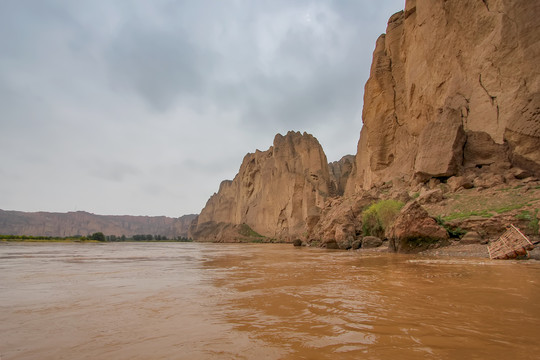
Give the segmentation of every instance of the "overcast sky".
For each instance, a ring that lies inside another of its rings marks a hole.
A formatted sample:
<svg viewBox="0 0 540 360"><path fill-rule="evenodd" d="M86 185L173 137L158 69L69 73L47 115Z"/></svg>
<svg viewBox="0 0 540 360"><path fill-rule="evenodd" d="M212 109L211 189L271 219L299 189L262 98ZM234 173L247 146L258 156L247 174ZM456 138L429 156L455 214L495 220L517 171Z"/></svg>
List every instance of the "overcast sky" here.
<svg viewBox="0 0 540 360"><path fill-rule="evenodd" d="M388 18L404 7L404 0L269 0L265 1L247 0L1 0L0 8L0 209L6 210L63 212L81 210L102 214L157 215L177 216L199 212L224 179L232 179L237 172L245 153L270 148L275 134L295 130L313 134L323 146L329 161L335 161L347 154L355 154L360 131L363 89L368 76L376 38L385 31Z"/></svg>

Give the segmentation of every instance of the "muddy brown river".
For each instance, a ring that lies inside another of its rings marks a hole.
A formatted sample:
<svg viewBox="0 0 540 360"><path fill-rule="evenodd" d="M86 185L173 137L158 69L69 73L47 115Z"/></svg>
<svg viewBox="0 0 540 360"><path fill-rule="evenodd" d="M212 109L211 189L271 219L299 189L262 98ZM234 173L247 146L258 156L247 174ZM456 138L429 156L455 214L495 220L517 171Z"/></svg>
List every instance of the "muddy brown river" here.
<svg viewBox="0 0 540 360"><path fill-rule="evenodd" d="M290 245L231 245L184 243L118 243L96 244L58 243L0 243L0 359L397 359L538 359L540 355L540 263L438 258L294 248Z"/></svg>

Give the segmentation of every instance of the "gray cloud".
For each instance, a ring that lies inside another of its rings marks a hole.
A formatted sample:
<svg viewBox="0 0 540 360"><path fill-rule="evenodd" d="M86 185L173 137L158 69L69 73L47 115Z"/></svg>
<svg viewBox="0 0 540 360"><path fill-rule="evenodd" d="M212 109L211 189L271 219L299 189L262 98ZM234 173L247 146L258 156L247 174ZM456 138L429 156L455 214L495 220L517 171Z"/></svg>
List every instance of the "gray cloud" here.
<svg viewBox="0 0 540 360"><path fill-rule="evenodd" d="M103 179L115 182L121 182L125 180L131 176L135 176L141 173L136 167L126 163L117 162L113 162L106 160L101 161L90 164L89 171L89 175L97 177Z"/></svg>
<svg viewBox="0 0 540 360"><path fill-rule="evenodd" d="M297 130L310 132L321 141L330 161L355 151L361 126L360 116L364 84L368 77L371 57L377 36L384 31L388 17L403 7L403 0L315 0L254 2L250 0L226 1L186 0L182 1L104 0L70 2L57 0L5 0L0 3L0 156L2 174L0 186L10 190L0 193L0 209L66 211L74 209L108 213L178 216L199 211L222 180L234 176L246 152L268 149L276 133Z"/></svg>
<svg viewBox="0 0 540 360"><path fill-rule="evenodd" d="M158 110L165 111L181 96L191 96L195 97L203 95L208 80L204 75L209 73L213 63L212 59L217 56L210 51L202 49L191 42L181 30L164 30L131 24L123 27L115 39L109 45L106 51L106 58L110 67L109 73L113 86L119 86L136 92Z"/></svg>

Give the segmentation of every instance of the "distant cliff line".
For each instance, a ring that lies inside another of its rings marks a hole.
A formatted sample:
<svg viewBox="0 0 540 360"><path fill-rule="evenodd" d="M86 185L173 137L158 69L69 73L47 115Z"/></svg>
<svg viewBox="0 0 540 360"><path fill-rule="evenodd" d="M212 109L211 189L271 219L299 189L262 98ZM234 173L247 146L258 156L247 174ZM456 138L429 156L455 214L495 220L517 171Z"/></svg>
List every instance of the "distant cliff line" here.
<svg viewBox="0 0 540 360"><path fill-rule="evenodd" d="M164 236L171 238L188 237L188 229L190 224L197 215L185 215L179 218L174 218L162 216L140 216L118 215L98 215L82 211L64 213L42 212L28 212L0 210L0 234L7 235L18 235L64 237L79 235L84 236L98 232L119 237L123 235L129 237L136 235L146 234Z"/></svg>

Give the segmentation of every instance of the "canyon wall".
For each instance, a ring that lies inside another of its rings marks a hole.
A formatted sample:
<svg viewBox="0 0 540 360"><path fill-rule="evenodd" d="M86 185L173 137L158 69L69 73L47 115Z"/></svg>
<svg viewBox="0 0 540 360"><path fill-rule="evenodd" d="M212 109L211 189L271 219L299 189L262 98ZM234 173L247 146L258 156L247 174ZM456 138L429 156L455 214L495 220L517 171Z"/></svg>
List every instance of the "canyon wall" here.
<svg viewBox="0 0 540 360"><path fill-rule="evenodd" d="M188 236L188 228L196 215L185 215L179 218L173 218L162 216L151 217L147 216L125 216L97 215L82 211L65 213L8 211L0 210L0 234L9 235L50 236L58 236L62 237L78 235L84 236L97 232L102 232L106 235L129 236L141 234L162 235L172 238Z"/></svg>
<svg viewBox="0 0 540 360"><path fill-rule="evenodd" d="M469 168L489 166L505 169L513 165L528 169L538 176L540 171L540 74L537 64L540 57L540 2L527 0L427 1L407 0L405 10L393 15L388 22L387 33L377 40L369 79L365 86L362 130L358 146L356 160L345 194L352 195L383 183L396 180L406 183L425 181L433 177L445 178L459 174Z"/></svg>
<svg viewBox="0 0 540 360"><path fill-rule="evenodd" d="M217 193L210 198L192 227L191 234L196 239L204 241L234 241L227 225L235 225L246 224L256 232L266 237L286 241L299 237L318 222L322 208L330 192L331 182L327 160L320 144L312 135L290 132L284 136L277 134L272 145L267 151L257 151L246 155L234 180L222 182ZM340 180L334 180L334 191L338 191Z"/></svg>
<svg viewBox="0 0 540 360"><path fill-rule="evenodd" d="M355 161L355 155L347 155L342 157L339 161L329 163L329 170L331 179L330 182L330 194L333 196L340 196L344 195L348 180L352 171L354 167Z"/></svg>
<svg viewBox="0 0 540 360"><path fill-rule="evenodd" d="M525 0L439 0L425 1L407 0L405 9L389 18L387 33L377 38L369 80L365 86L362 128L356 154L329 164L317 140L310 135L290 132L285 136L277 135L273 147L266 151L247 155L234 181L224 181L193 224L191 233L194 239L212 241L238 241L239 226L244 225L269 238L288 241L295 239L340 247L358 240L362 231L360 215L364 208L377 199L394 198L406 202L412 193L419 195L442 181L455 190L461 187L488 188L514 179L540 175L540 74L537 64L540 54L540 2Z"/></svg>

